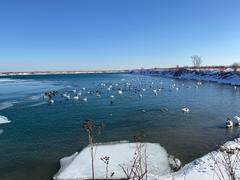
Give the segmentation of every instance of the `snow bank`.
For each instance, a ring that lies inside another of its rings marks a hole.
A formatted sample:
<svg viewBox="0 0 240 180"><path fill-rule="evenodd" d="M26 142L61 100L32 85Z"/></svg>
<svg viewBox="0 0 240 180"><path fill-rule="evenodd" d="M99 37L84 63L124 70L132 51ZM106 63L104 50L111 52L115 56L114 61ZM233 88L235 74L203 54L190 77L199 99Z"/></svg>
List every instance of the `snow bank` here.
<svg viewBox="0 0 240 180"><path fill-rule="evenodd" d="M186 165L177 172L167 175L162 179L169 180L200 180L222 179L229 179L228 175L227 174L228 171L225 170L225 166L222 164L226 164L225 158L227 157L226 152L220 151L221 148L219 150L211 152L204 156ZM222 146L220 147L230 150L231 150L235 149L235 151L231 157L232 167L234 167L234 163L238 167L240 166L240 161L239 157L237 159L236 156L240 156L239 155L239 151L237 151L236 152L236 148L240 148L240 138L234 141L230 141L226 143ZM240 169L238 168L237 168L236 173L236 179L240 179ZM235 163L234 161L236 159Z"/></svg>
<svg viewBox="0 0 240 180"><path fill-rule="evenodd" d="M121 143L102 144L98 144L94 145L94 159L95 179L105 179L105 164L99 159L106 156L110 157L109 162L109 174L114 173L111 179L127 178L122 169L119 165L123 165L131 169L133 159L136 149L137 143L120 142ZM91 179L91 170L90 147L88 146L79 153L76 153L71 156L64 158L60 160L61 167L59 171L53 178L59 180L70 180ZM168 159L168 155L165 149L158 144L148 143L143 143L146 148L147 159L148 171L148 179L159 179L163 175L171 172Z"/></svg>
<svg viewBox="0 0 240 180"><path fill-rule="evenodd" d="M9 123L12 121L9 121L7 117L3 116L0 115L0 124Z"/></svg>
<svg viewBox="0 0 240 180"><path fill-rule="evenodd" d="M147 70L139 72L137 71L131 73L137 73L147 75L158 76L172 78L184 79L202 81L207 81L221 83L223 84L240 85L240 73L238 72L234 72L229 70L225 71L207 70L209 71L189 71L191 70L183 71L161 71L155 70L157 71L151 70Z"/></svg>

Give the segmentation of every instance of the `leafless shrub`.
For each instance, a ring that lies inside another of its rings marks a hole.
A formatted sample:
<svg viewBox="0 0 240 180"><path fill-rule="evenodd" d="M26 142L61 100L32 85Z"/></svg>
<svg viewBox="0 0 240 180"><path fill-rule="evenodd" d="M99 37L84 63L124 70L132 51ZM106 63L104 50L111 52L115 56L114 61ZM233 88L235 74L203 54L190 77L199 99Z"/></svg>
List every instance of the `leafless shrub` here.
<svg viewBox="0 0 240 180"><path fill-rule="evenodd" d="M233 67L234 72L235 70L235 73L240 66L240 63L235 62L235 64L234 62L231 66L232 69Z"/></svg>
<svg viewBox="0 0 240 180"><path fill-rule="evenodd" d="M136 136L134 136L134 140L136 143L136 148L135 152L133 156L132 164L130 167L130 168L123 164L119 165L122 169L128 180L147 180L148 167L147 166L147 149L146 144L139 142L140 138Z"/></svg>
<svg viewBox="0 0 240 180"><path fill-rule="evenodd" d="M214 167L214 172L219 180L236 180L236 171L239 171L240 169L239 165L240 161L239 156L240 152L240 148L236 147L234 148L230 148L224 145L222 146L220 146L218 154L219 154L219 156L215 155L212 155L213 161L214 159L214 163L215 169Z"/></svg>
<svg viewBox="0 0 240 180"><path fill-rule="evenodd" d="M95 126L93 122L90 120L85 120L83 124L83 128L87 131L88 136L88 140L91 152L91 164L92 178L93 180L95 179L94 164L94 143L93 145L94 133L96 134L95 135L99 135L101 134L104 127L104 125L102 121L101 125ZM95 133L95 129L97 130L97 134Z"/></svg>

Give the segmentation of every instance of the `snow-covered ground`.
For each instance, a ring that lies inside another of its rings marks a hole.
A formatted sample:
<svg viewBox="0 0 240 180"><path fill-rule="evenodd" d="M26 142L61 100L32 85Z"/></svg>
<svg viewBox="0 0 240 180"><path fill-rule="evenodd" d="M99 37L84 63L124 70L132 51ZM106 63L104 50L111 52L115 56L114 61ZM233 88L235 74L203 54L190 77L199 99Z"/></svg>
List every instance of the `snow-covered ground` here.
<svg viewBox="0 0 240 180"><path fill-rule="evenodd" d="M0 124L10 123L12 121L9 121L7 117L3 116L0 115Z"/></svg>
<svg viewBox="0 0 240 180"><path fill-rule="evenodd" d="M233 140L235 141L230 141L221 146L219 150L211 152L204 156L198 159L197 159L190 163L185 165L185 166L178 171L174 173L171 173L163 178L163 179L168 180L224 180L228 179L230 180L229 175L229 170L225 170L228 167L235 169L235 180L240 179L240 160L239 158L240 138L238 139ZM231 165L227 167L227 163L231 163Z"/></svg>
<svg viewBox="0 0 240 180"><path fill-rule="evenodd" d="M240 179L240 160L239 156L240 142L240 138L228 142L221 146L218 150L211 152L196 160L186 165L176 172L171 172L167 151L158 144L148 143L144 143L147 148L148 179L167 180L206 180L229 179L228 169L226 171L226 165L229 161L232 164L228 167L233 167L236 179ZM114 172L114 176L109 179L117 179L126 177L119 165L123 165L124 164L130 168L136 148L136 143L131 143L123 142L125 143L109 144L99 144L94 147L95 151L94 157L95 163L95 178L100 179L105 179L105 164L100 159L101 157L108 156L110 157L109 168L109 174ZM61 168L58 173L54 177L54 179L61 180L70 180L91 179L91 171L90 148L86 147L82 152L76 153L71 156L61 159Z"/></svg>
<svg viewBox="0 0 240 180"><path fill-rule="evenodd" d="M164 71L152 70L136 71L131 73L138 73L146 75L151 75L165 77L174 78L185 79L203 81L208 81L220 83L224 84L239 85L240 85L240 74L239 72L235 72L231 69L227 69L223 71L214 70L200 71L193 70L181 71Z"/></svg>
<svg viewBox="0 0 240 180"><path fill-rule="evenodd" d="M95 179L105 179L106 172L104 162L99 159L106 156L110 157L109 162L109 178L111 173L115 173L110 179L117 179L126 178L126 176L120 165L124 166L129 172L133 164L133 158L136 152L137 143L120 142L120 143L100 144L94 145L94 159ZM76 153L71 156L63 158L60 162L61 166L59 171L54 177L54 179L61 180L70 180L91 179L92 176L91 171L90 147L88 146L79 153ZM146 149L147 159L148 179L159 179L163 175L170 173L171 169L169 163L168 155L165 149L158 144L148 143L142 143Z"/></svg>

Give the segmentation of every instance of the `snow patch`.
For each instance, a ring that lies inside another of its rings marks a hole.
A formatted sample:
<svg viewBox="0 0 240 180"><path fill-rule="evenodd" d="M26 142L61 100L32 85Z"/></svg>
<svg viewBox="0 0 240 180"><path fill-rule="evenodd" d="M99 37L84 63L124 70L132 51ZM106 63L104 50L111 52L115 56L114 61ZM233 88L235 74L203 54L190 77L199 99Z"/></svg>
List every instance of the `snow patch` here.
<svg viewBox="0 0 240 180"><path fill-rule="evenodd" d="M106 156L110 157L109 162L109 174L115 172L111 179L116 179L127 178L122 169L119 165L123 165L128 168L131 169L133 159L136 149L137 143L133 143L121 142L122 143L100 144L94 144L94 159L95 179L105 179L105 164L99 159ZM74 153L72 156L66 157L60 160L61 167L59 172L52 178L58 180L70 180L91 179L91 164L90 147L88 146L79 153ZM165 175L171 171L168 159L168 155L165 149L158 144L148 143L142 143L146 148L147 159L148 175L148 179L158 179L162 176Z"/></svg>
<svg viewBox="0 0 240 180"><path fill-rule="evenodd" d="M168 180L200 180L219 179L229 179L227 172L229 172L225 170L224 161L226 165L226 161L223 159L227 157L227 155L223 157L223 152L219 150L211 152L204 156L198 159L197 159L190 163L185 165L185 166L178 171L165 176L163 179ZM240 148L240 138L234 141L230 141L226 143L222 146L228 149L233 149ZM231 157L231 162L233 163L236 158L236 162L237 167L239 166L240 161L239 157L237 159L236 156L239 156L238 152L240 151L235 151L233 155ZM238 167L235 172L236 174L236 179L240 179L240 170Z"/></svg>

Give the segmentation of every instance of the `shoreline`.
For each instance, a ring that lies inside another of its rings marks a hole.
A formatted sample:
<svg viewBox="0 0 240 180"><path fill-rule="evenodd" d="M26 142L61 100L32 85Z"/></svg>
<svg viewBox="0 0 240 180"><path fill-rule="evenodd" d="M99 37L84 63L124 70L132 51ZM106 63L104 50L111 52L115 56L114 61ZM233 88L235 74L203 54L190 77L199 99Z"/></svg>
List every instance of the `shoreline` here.
<svg viewBox="0 0 240 180"><path fill-rule="evenodd" d="M236 162L232 166L238 165L240 162L239 156L240 150L240 138L236 138L226 142L217 149L209 152L201 157L195 159L191 162L184 165L176 171L170 170L171 165L169 159L170 156L164 148L159 145L161 144L143 143L139 144L148 144L148 151L152 151L155 153L151 154L148 166L152 166L148 175L148 179L153 180L202 180L217 179L222 178L227 179L229 175L227 174L229 173L225 166L226 166L228 161L226 159L230 154L230 162ZM87 158L90 163L89 155L86 155L86 149L89 153L89 145L82 150L71 155L66 157L63 157L60 161L60 168L57 173L53 177L53 179L60 180L67 180L68 178L79 179L87 179L91 178L90 169L90 165L83 164L82 162L86 162ZM115 143L112 144L110 143L97 144L98 148L98 153L102 154L101 153L101 148L104 147L105 149L103 154L109 154L113 149L114 153L110 155L110 159L113 158L117 165L121 160L121 163L128 163L128 161L131 157L134 151L133 143L121 142ZM97 170L99 179L104 179L104 166L98 163L95 167ZM121 152L129 152L124 154L125 159L123 162L122 158L113 157L115 153L119 151L118 147L125 145L124 149L122 146ZM116 177L112 177L108 179L116 179L123 178L124 176L119 168L118 169L116 164L113 170L119 170L114 172L117 174L121 174ZM234 172L234 177L239 178L240 176L240 170L236 169ZM85 170L79 173L78 168ZM154 148L149 148L151 144ZM176 159L173 162L177 164ZM111 161L111 165L115 163ZM84 171L88 169L89 172ZM160 157L159 154L163 153ZM156 166L158 170L156 172ZM160 173L158 171L161 169ZM96 160L100 158L94 159ZM170 163L167 165L166 163ZM162 157L164 160L163 162Z"/></svg>
<svg viewBox="0 0 240 180"><path fill-rule="evenodd" d="M158 76L168 78L191 80L207 82L212 82L231 85L240 86L240 72L231 70L232 69L226 70L184 70L180 69L178 70L142 70L132 71L129 73L133 74L137 74L153 76Z"/></svg>
<svg viewBox="0 0 240 180"><path fill-rule="evenodd" d="M73 74L71 75L78 74L94 74L115 73L126 73L130 72L127 70L104 70L102 71L41 71L25 72L0 72L0 77L15 76L20 76L37 75L64 75Z"/></svg>

